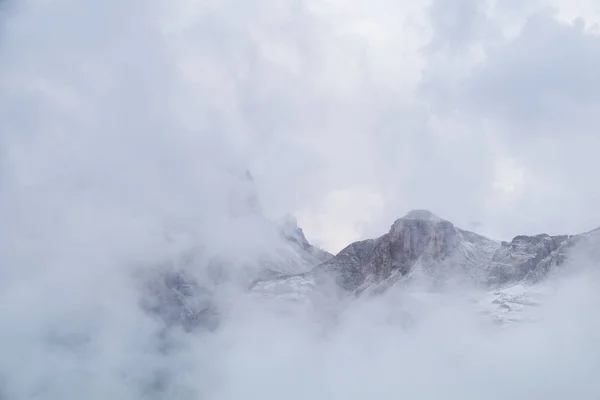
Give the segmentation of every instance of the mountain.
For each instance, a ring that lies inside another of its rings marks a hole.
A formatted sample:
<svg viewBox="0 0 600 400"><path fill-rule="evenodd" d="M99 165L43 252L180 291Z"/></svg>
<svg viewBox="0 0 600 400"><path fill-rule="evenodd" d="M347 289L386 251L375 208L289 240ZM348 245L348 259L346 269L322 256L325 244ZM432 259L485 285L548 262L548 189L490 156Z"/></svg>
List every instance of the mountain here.
<svg viewBox="0 0 600 400"><path fill-rule="evenodd" d="M315 273L326 272L333 273L339 286L350 292L361 292L370 286L420 274L433 278L438 281L442 279L458 278L471 280L475 283L481 283L485 278L483 266L490 262L499 243L474 233L457 228L451 223L436 216L428 211L419 210L411 212L393 223L388 233L378 238L354 243L345 248L333 258L317 267Z"/></svg>
<svg viewBox="0 0 600 400"><path fill-rule="evenodd" d="M204 259L200 253L191 252L180 259L171 261L151 270L144 278L145 286L142 306L148 312L161 318L167 327L180 326L186 331L217 328L219 319L219 309L214 299L219 284L235 282L235 278L231 277L231 270L239 269L224 257ZM306 239L302 231L293 219L287 219L283 225L273 225L273 231L280 240L273 241L274 247L249 266L239 283L247 287L254 286L257 281L271 280L281 276L290 276L290 273L300 273L312 270L316 266L330 259L332 255L310 244ZM199 280L198 275L203 276ZM204 272L199 274L199 270Z"/></svg>
<svg viewBox="0 0 600 400"><path fill-rule="evenodd" d="M559 236L550 236L546 234L541 234L534 236L527 236L521 235L514 238L510 243L506 242L502 242L501 246L497 249L491 261L489 275L489 283L492 284L500 285L520 280L538 280L544 277L551 267L558 265L563 262L566 254L558 252L560 248L564 249L568 245L570 237L565 235Z"/></svg>
<svg viewBox="0 0 600 400"><path fill-rule="evenodd" d="M309 264L317 265L323 262L330 260L333 256L332 254L310 244L306 238L302 229L298 225L297 221L293 216L287 215L280 220L278 225L280 234L285 240L294 246L298 253L305 257L305 261Z"/></svg>
<svg viewBox="0 0 600 400"><path fill-rule="evenodd" d="M400 281L418 277L426 277L434 287L448 280L466 280L476 285L484 284L487 279L487 267L501 243L477 234L457 228L450 222L441 218L426 210L415 210L394 222L388 232L380 237L353 243L342 250L334 257L318 266L308 273L260 283L261 290L281 292L289 282L291 286L300 284L300 279L305 280L304 286L315 285L318 280L324 276L331 277L342 290L353 294L359 294L365 291L376 292L382 291Z"/></svg>
<svg viewBox="0 0 600 400"><path fill-rule="evenodd" d="M278 221L271 221L264 218L252 176L247 170L244 174L234 169L232 173L240 182L235 186L230 194L228 205L231 221L240 220L240 226L250 221L251 225L250 233L255 233L262 240L250 246L251 252L240 261L239 253L244 254L240 243L232 243L233 254L210 254L206 249L194 248L177 258L147 268L141 273L142 289L142 307L148 312L162 319L166 327L180 326L186 331L217 328L219 321L219 307L216 300L218 289L223 283L239 285L245 288L254 286L257 281L274 279L278 277L308 272L334 256L309 243L294 217L286 216ZM238 234L237 240L249 241L253 238Z"/></svg>
<svg viewBox="0 0 600 400"><path fill-rule="evenodd" d="M519 235L509 242L500 242L461 228L427 210L414 210L394 222L388 232L377 238L352 243L334 256L310 244L294 217L287 216L277 221L269 221L263 215L252 175L247 171L231 170L234 183L228 201L228 223L233 231L230 253L226 247L216 252L200 247L148 270L144 278L143 309L165 321L165 327L180 326L187 331L199 329L214 329L219 323L218 291L226 284L238 285L261 297L301 300L314 293L333 288L344 296L356 296L381 293L394 286L417 282L426 293L434 293L447 286L466 287L487 291L488 295L478 301L492 314L514 319L512 314L536 303L532 299L533 287L572 257L574 248L586 248L591 255L596 250L595 259L600 259L600 229L585 234L552 236L544 234L533 236ZM334 285L324 284L332 281Z"/></svg>
<svg viewBox="0 0 600 400"><path fill-rule="evenodd" d="M434 292L447 285L460 284L489 293L477 301L485 306L486 311L501 319L514 319L514 312L520 312L537 304L539 293L544 291L539 284L549 275L560 270L562 265L578 257L590 260L600 260L600 229L579 235L564 235L552 236L545 234L531 236L519 235L509 242L500 242L460 228L426 210L414 210L394 222L387 233L379 237L350 244L335 256L306 273L283 276L258 282L252 289L262 296L300 300L319 287L322 282L333 281L342 292L352 295L374 294L382 292L395 285L413 282L418 282L425 291Z"/></svg>

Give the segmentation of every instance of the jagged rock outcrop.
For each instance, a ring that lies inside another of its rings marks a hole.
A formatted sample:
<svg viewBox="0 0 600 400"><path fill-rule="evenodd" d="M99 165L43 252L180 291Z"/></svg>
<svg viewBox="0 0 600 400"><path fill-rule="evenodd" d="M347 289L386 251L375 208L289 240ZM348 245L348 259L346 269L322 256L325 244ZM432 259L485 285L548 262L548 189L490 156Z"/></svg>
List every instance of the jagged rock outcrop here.
<svg viewBox="0 0 600 400"><path fill-rule="evenodd" d="M314 266L327 261L333 257L333 255L309 243L304 234L303 230L298 225L297 220L293 217L288 215L281 220L279 224L279 230L282 237L289 243L293 245L304 258L307 263Z"/></svg>
<svg viewBox="0 0 600 400"><path fill-rule="evenodd" d="M541 234L534 236L527 236L521 235L516 237L510 242L502 242L501 246L495 253L491 261L489 276L489 283L493 285L501 285L513 281L523 280L527 278L532 279L539 279L548 269L541 266L551 266L553 259L556 263L560 263L561 259L556 252L564 245L570 236L550 236L546 234Z"/></svg>

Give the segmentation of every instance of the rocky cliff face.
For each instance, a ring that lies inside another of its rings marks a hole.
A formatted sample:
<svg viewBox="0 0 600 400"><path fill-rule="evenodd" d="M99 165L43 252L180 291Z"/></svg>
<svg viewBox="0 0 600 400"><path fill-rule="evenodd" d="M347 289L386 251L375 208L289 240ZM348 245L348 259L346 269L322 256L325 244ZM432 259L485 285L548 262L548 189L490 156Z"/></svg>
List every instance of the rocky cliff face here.
<svg viewBox="0 0 600 400"><path fill-rule="evenodd" d="M506 242L502 242L501 246L495 253L491 261L489 279L490 285L500 285L515 281L526 279L537 279L542 278L552 264L556 265L560 263L561 258L557 252L561 246L565 245L570 237L566 236L551 236L544 234L533 236L517 236L510 243Z"/></svg>
<svg viewBox="0 0 600 400"><path fill-rule="evenodd" d="M394 222L388 233L377 239L359 242L350 245L329 261L317 267L316 272L329 272L334 274L339 285L346 290L352 292L361 291L372 285L378 285L388 280L393 281L419 273L438 279L442 276L447 277L460 277L478 282L483 279L483 273L479 270L481 265L488 263L499 243L476 234L456 228L453 224L426 211L414 211Z"/></svg>

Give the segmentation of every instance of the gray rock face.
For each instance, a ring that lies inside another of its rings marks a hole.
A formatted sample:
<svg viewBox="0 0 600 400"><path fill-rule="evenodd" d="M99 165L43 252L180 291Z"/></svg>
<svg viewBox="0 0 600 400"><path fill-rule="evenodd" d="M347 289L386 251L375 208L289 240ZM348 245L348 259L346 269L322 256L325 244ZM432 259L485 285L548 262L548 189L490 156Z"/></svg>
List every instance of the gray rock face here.
<svg viewBox="0 0 600 400"><path fill-rule="evenodd" d="M414 211L394 222L388 233L376 239L354 243L344 249L332 259L316 268L316 273L328 272L333 273L339 286L350 292L362 291L367 286L381 283L391 279L397 280L418 271L430 275L462 275L467 278L479 280L481 274L476 269L482 264L490 260L499 243L473 233L456 228L453 224L426 211Z"/></svg>
<svg viewBox="0 0 600 400"><path fill-rule="evenodd" d="M567 236L551 236L544 234L533 236L517 236L510 243L502 242L501 246L495 253L492 259L490 268L489 283L493 285L501 285L509 282L526 279L538 279L548 272L550 266L555 265L561 262L561 258L557 252L561 246L565 245L569 237Z"/></svg>
<svg viewBox="0 0 600 400"><path fill-rule="evenodd" d="M551 236L543 234L534 236L517 236L509 243L503 242L501 247L494 256L490 269L489 283L493 286L503 285L511 282L520 281L535 283L542 281L546 276L569 260L585 263L590 262L596 263L600 258L600 228L586 233L575 235L567 235Z"/></svg>
<svg viewBox="0 0 600 400"><path fill-rule="evenodd" d="M198 330L214 330L218 325L219 314L212 300L212 294L210 290L201 286L192 278L188 276L182 271L162 273L154 279L149 280L147 285L142 308L148 312L162 319L167 327L179 326L187 332Z"/></svg>

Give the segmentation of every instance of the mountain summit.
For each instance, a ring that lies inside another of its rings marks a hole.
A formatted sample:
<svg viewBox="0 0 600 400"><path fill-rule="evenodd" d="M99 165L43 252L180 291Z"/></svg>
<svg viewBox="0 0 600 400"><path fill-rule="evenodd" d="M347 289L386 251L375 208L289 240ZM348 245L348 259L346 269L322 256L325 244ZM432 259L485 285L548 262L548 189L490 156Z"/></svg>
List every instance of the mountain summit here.
<svg viewBox="0 0 600 400"><path fill-rule="evenodd" d="M384 283L391 284L400 279L417 273L433 277L437 280L441 278L457 277L472 279L478 283L484 279L480 266L489 262L500 243L468 231L457 228L450 222L443 219L426 210L410 211L406 216L395 221L390 228L389 232L378 238L354 243L345 248L333 258L317 267L317 271L333 273L338 284L344 289L351 292L360 292L371 286Z"/></svg>
<svg viewBox="0 0 600 400"><path fill-rule="evenodd" d="M400 219L409 220L419 220L435 222L439 222L443 221L442 219L428 210L413 210L408 213L402 218Z"/></svg>

